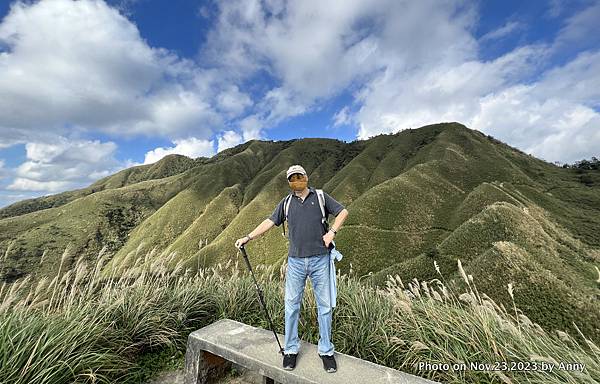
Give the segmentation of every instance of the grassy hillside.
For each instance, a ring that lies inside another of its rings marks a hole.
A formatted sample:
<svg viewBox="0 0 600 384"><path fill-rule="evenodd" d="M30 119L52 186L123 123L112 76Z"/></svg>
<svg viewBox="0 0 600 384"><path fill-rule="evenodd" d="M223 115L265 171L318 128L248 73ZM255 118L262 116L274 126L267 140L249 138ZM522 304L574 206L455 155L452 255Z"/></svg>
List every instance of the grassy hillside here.
<svg viewBox="0 0 600 384"><path fill-rule="evenodd" d="M79 254L92 262L104 243L110 256L106 271L117 265L128 266L154 261L163 251L193 270L237 257L233 243L271 214L276 204L289 192L284 173L290 164L301 163L309 174L309 185L322 188L347 207L350 214L335 241L345 258L339 265L343 273L351 270L370 284L383 284L387 275L399 275L403 280L435 278L433 260L450 272L449 285L461 285L456 262L460 257L465 267L488 279L480 283L480 289L507 307L510 298L496 287L514 284L515 300L527 315L546 328L574 330L573 321L590 338L600 341L600 285L596 267L600 267L600 172L562 168L535 158L483 134L456 123L438 124L349 143L328 139L307 139L276 142L254 140L222 152L211 158L190 159L180 156L166 158L155 164L131 168L104 179L83 190L18 203L0 211L0 280L8 282L30 274L35 279L56 274L66 247L65 265L71 265L70 255ZM277 227L247 246L252 261L279 266L287 256L287 244Z"/></svg>
<svg viewBox="0 0 600 384"><path fill-rule="evenodd" d="M200 158L193 160L185 156L177 155L167 155L158 162L151 164L132 167L121 171L115 174L101 179L85 188L37 198L20 201L0 209L0 218L13 217L45 209L61 206L69 202L96 192L108 189L113 189L148 180L160 179L180 173L196 165L205 162L207 158Z"/></svg>

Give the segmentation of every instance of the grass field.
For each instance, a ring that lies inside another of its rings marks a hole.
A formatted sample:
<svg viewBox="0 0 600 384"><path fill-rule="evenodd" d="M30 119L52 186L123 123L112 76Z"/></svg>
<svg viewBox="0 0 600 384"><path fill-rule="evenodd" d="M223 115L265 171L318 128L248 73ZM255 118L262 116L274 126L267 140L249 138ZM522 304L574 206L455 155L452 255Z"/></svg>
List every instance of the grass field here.
<svg viewBox="0 0 600 384"><path fill-rule="evenodd" d="M70 269L59 268L61 272L51 279L43 279L36 283L26 278L0 288L0 383L36 383L106 382L134 383L148 379L184 352L187 334L220 318L228 318L261 327L267 326L249 276L234 261L193 272L180 261L171 269L174 257L166 255L149 264L113 265L111 276L103 277L101 272L108 255L102 251L94 265L89 265L80 257ZM581 333L569 334L561 330L544 329L527 317L515 304L513 283L494 288L505 293L512 299L509 306L499 305L482 291L478 281L486 275L473 275L462 267L460 260L457 266L465 287L461 291L450 289L437 261L433 265L438 277L427 281L404 281L398 276L390 276L381 289L363 283L353 274L338 276L338 305L334 314L333 341L338 351L418 375L450 383L597 383L600 376L600 348ZM283 282L285 263L280 269L261 265L255 267L278 332L283 332ZM303 303L300 326L300 338L317 343L316 304L309 288ZM514 369L480 370L469 368L470 364L503 362ZM426 369L422 364L456 364L457 370ZM571 370L561 367L560 363L580 363L584 368ZM137 260L151 260L153 255L147 254Z"/></svg>

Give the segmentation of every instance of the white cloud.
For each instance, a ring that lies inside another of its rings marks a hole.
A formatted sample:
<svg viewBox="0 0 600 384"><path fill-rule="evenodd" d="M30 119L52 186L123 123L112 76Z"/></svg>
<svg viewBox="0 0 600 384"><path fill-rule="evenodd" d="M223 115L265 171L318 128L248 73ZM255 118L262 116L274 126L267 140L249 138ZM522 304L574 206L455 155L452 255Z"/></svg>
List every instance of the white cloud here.
<svg viewBox="0 0 600 384"><path fill-rule="evenodd" d="M403 71L439 63L454 64L477 57L477 43L469 31L476 22L476 8L460 0L441 3L437 1L399 2L393 0L361 1L333 1L325 8L319 1L277 2L240 1L219 3L219 18L200 55L210 63L222 65L231 77L241 81L264 71L276 78L277 84L265 90L262 99L257 102L253 115L261 127L266 129L288 118L306 113L318 107L320 102L352 88L356 83L360 87L379 73Z"/></svg>
<svg viewBox="0 0 600 384"><path fill-rule="evenodd" d="M499 89L518 83L521 77L526 75L544 58L546 49L541 47L523 47L489 62L482 62L475 60L466 60L461 63L448 63L444 61L407 70L387 70L375 78L361 90L357 97L363 104L354 117L359 123L358 138L364 139L382 132L394 132L411 127L415 128L428 124L444 121L455 121L468 122L480 109L480 98Z"/></svg>
<svg viewBox="0 0 600 384"><path fill-rule="evenodd" d="M585 104L591 107L600 107L600 50L595 52L585 51L578 55L572 60L563 66L556 67L546 72L538 83L539 92L538 90L539 97L558 97L568 102Z"/></svg>
<svg viewBox="0 0 600 384"><path fill-rule="evenodd" d="M113 157L117 147L113 142L106 142L83 140L69 140L60 136L51 143L39 142L26 143L26 161L18 166L14 171L14 178L6 190L57 192L82 187L88 185L99 176L111 174L121 169L123 165Z"/></svg>
<svg viewBox="0 0 600 384"><path fill-rule="evenodd" d="M165 49L150 47L141 36L136 26L101 0L55 0L31 3L15 2L0 24L0 43L6 47L0 56L0 147L20 142L43 140L38 133L43 126L44 133L65 134L73 130L102 131L118 136L159 135L170 137L184 137L192 133L198 137L209 138L223 123L223 119L213 104L215 96L221 92L221 83L216 72L201 69L192 61L180 58ZM238 92L235 96L244 103L244 95Z"/></svg>
<svg viewBox="0 0 600 384"><path fill-rule="evenodd" d="M125 15L129 17L132 16L133 12L132 8L135 4L139 2L139 0L120 0L116 3L115 3L114 7L119 10L120 13Z"/></svg>
<svg viewBox="0 0 600 384"><path fill-rule="evenodd" d="M165 156L172 154L177 154L187 156L191 158L196 158L202 156L209 157L215 154L214 147L214 140L207 140L191 137L184 139L174 140L175 146L166 148L162 147L159 147L146 153L144 163L145 164L155 163Z"/></svg>
<svg viewBox="0 0 600 384"><path fill-rule="evenodd" d="M600 52L592 53L584 52L565 65L546 72L538 81L528 85L516 85L488 95L481 99L481 109L469 123L472 127L486 132L525 151L549 161L572 162L597 155L600 147L600 113L596 110L600 103Z"/></svg>
<svg viewBox="0 0 600 384"><path fill-rule="evenodd" d="M30 162L46 163L61 162L85 162L94 163L102 161L108 157L113 155L117 147L115 143L111 142L89 141L70 141L64 138L62 138L56 142L50 143L27 143L25 147L26 151L26 155Z"/></svg>
<svg viewBox="0 0 600 384"><path fill-rule="evenodd" d="M209 19L211 15L210 11L208 7L204 5L205 6L200 6L197 11L197 16L202 18L205 19Z"/></svg>
<svg viewBox="0 0 600 384"><path fill-rule="evenodd" d="M311 102L310 98L306 98L290 89L282 87L278 87L270 90L265 96L261 103L261 108L265 113L266 121L272 124L279 122L289 117L300 115L308 111L308 107Z"/></svg>
<svg viewBox="0 0 600 384"><path fill-rule="evenodd" d="M263 125L260 118L256 115L251 115L238 122L242 130L243 142L246 142L250 140L255 139L260 140L265 138L262 131Z"/></svg>
<svg viewBox="0 0 600 384"><path fill-rule="evenodd" d="M219 109L224 112L227 116L231 118L236 117L240 115L249 107L253 104L252 100L250 98L247 94L240 92L239 88L234 85L230 85L227 89L223 90L217 97L217 101Z"/></svg>
<svg viewBox="0 0 600 384"><path fill-rule="evenodd" d="M554 42L520 47L488 62L480 58L480 45L526 27L512 20L478 40L473 35L479 21L477 4L462 0L403 2L393 0L355 1L331 1L325 8L320 1L234 0L198 11L203 18L216 12L217 20L196 60L183 59L165 49L149 47L134 24L100 0L58 0L29 3L16 2L0 24L0 44L7 49L0 53L0 148L27 141L28 157L11 185L12 189L69 189L91 178L101 177L124 164L115 160L111 143L76 141L67 145L77 153L65 154L63 141L52 139L73 130L102 131L117 136L146 135L168 137L175 145L146 152L144 163L153 163L171 152L193 157L214 155L216 146L220 150L249 140L263 138L267 129L289 118L316 110L343 91L354 96L353 106L340 109L332 118L334 126L357 124L359 138L442 121L460 121L548 160L572 161L592 154L600 145L597 135L600 80L600 53L586 45L598 33L599 2L568 18ZM547 69L553 54L572 46L589 49L561 67ZM90 150L90 158L77 147L77 143Z"/></svg>
<svg viewBox="0 0 600 384"><path fill-rule="evenodd" d="M315 1L292 2L286 3L275 1L261 3L254 1L220 2L220 14L216 28L208 35L208 42L201 53L202 58L222 65L233 78L242 79L250 77L264 69L282 83L266 91L263 99L259 104L258 111L263 124L272 125L286 118L306 112L315 99L326 98L338 92L355 77L373 70L370 58L377 49L376 42L369 38L361 28L359 19L365 14L373 20L377 13L382 11L378 4L371 6L365 2L356 1L332 2L326 7Z"/></svg>
<svg viewBox="0 0 600 384"><path fill-rule="evenodd" d="M458 0L407 2L384 0L330 2L326 9L317 1L289 2L240 1L219 3L219 18L201 53L205 59L220 62L237 82L245 80L265 71L274 77L276 84L265 89L252 114L239 122L239 126L251 124L266 129L291 117L314 111L322 102L343 92L352 92L357 108L340 110L332 118L335 127L350 121L358 126L358 138L363 139L382 132L390 132L442 121L461 121L475 128L484 129L510 144L551 160L574 159L590 152L582 146L557 145L568 138L555 121L573 123L572 133L593 139L589 134L595 118L583 119L598 108L598 59L595 51L586 52L560 68L549 69L554 55L571 42L576 46L586 48L598 33L600 3L595 3L567 19L554 42L521 46L495 59L484 61L480 59L480 44L500 39L527 27L520 22L508 20L499 28L476 40L473 35L479 20L477 4ZM507 94L518 98L518 110L511 108ZM531 127L539 113L539 127ZM554 2L555 14L562 3ZM513 118L522 114L524 120ZM557 110L547 110L553 104Z"/></svg>
<svg viewBox="0 0 600 384"><path fill-rule="evenodd" d="M7 194L6 190L33 191L49 193L76 188L126 167L140 164L133 161L117 161L114 157L116 145L111 142L77 140L69 141L64 137L92 136L99 131L117 137L130 137L138 135L169 137L175 147L156 149L147 153L144 162L153 162L170 153L178 153L193 157L214 155L214 141L207 140L224 127L227 119L236 119L254 104L249 96L227 79L219 69L202 68L192 60L184 59L165 49L151 47L142 37L136 26L125 17L136 0L123 0L114 9L101 0L55 0L32 2L14 2L0 24L0 148L27 142L27 160L16 169L0 198L10 202L17 194Z"/></svg>
<svg viewBox="0 0 600 384"><path fill-rule="evenodd" d="M554 44L556 49L571 50L577 48L589 48L589 44L597 44L597 38L600 34L600 1L594 1L591 5L569 17L564 24L563 28L559 32Z"/></svg>
<svg viewBox="0 0 600 384"><path fill-rule="evenodd" d="M500 39L505 37L518 30L523 29L524 25L522 23L515 21L507 21L503 26L487 33L480 38L480 42L485 42L487 41Z"/></svg>
<svg viewBox="0 0 600 384"><path fill-rule="evenodd" d="M4 168L5 162L3 159L0 159L0 180L1 180L5 178L7 174L7 170Z"/></svg>
<svg viewBox="0 0 600 384"><path fill-rule="evenodd" d="M53 193L75 188L76 184L72 182L62 181L40 181L24 178L17 177L7 188L7 190L34 191L43 191Z"/></svg>
<svg viewBox="0 0 600 384"><path fill-rule="evenodd" d="M352 119L349 110L348 106L345 106L336 113L333 117L334 123L334 127L335 127L352 123Z"/></svg>
<svg viewBox="0 0 600 384"><path fill-rule="evenodd" d="M547 71L535 83L523 81L542 66L550 48L545 46L525 46L490 62L469 61L457 66L440 66L420 69L410 72L386 73L373 81L360 94L363 104L355 118L359 123L359 137L363 139L381 132L395 132L406 128L444 121L460 121L473 128L486 132L512 145L549 161L572 162L582 158L597 155L597 150L600 146L598 131L600 116L596 110L600 103L600 52L585 52L564 66Z"/></svg>
<svg viewBox="0 0 600 384"><path fill-rule="evenodd" d="M512 144L527 152L549 161L559 160L571 163L577 160L597 155L600 144L600 115L592 109L557 98L541 98L535 85L533 86L515 86L483 99L481 111L470 124L476 128Z"/></svg>
<svg viewBox="0 0 600 384"><path fill-rule="evenodd" d="M0 208L2 208L16 202L28 199L37 197L41 196L39 192L21 192L17 193L0 190Z"/></svg>
<svg viewBox="0 0 600 384"><path fill-rule="evenodd" d="M549 2L549 6L546 12L546 16L550 17L551 18L555 18L559 16L564 11L565 5L565 0L550 0Z"/></svg>
<svg viewBox="0 0 600 384"><path fill-rule="evenodd" d="M221 152L223 150L228 148L233 147L242 143L242 136L236 132L231 130L227 130L218 139L218 145L217 152Z"/></svg>

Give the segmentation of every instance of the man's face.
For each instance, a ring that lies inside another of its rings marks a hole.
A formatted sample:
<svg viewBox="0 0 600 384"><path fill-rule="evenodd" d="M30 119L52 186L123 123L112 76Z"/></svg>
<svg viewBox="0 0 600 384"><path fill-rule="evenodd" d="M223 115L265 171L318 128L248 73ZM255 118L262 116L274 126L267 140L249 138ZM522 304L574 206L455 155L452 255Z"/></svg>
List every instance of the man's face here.
<svg viewBox="0 0 600 384"><path fill-rule="evenodd" d="M288 179L289 185L292 190L297 191L303 191L307 186L308 180L308 176L297 173L293 173Z"/></svg>

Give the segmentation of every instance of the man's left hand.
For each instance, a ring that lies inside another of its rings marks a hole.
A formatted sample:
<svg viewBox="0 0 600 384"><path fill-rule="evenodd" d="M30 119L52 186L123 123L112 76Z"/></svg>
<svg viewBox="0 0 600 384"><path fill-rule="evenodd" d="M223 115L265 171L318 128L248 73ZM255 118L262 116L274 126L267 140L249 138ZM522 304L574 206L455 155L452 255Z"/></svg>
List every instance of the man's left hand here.
<svg viewBox="0 0 600 384"><path fill-rule="evenodd" d="M330 243L332 242L335 235L330 231L328 231L322 238L324 242L326 247L329 248Z"/></svg>

